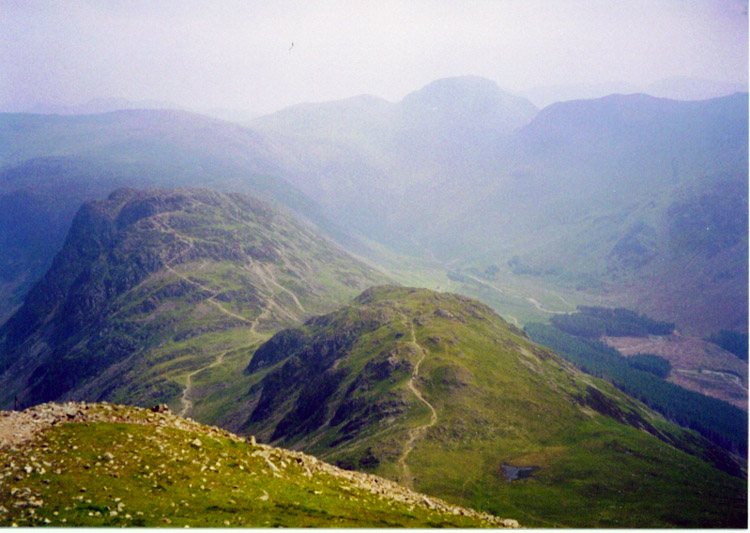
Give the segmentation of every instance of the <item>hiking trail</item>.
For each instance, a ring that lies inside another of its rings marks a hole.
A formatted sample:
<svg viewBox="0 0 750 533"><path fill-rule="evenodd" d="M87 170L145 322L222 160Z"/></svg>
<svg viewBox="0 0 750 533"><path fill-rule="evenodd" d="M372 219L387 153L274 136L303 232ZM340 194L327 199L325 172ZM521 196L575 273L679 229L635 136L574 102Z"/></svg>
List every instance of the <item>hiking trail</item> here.
<svg viewBox="0 0 750 533"><path fill-rule="evenodd" d="M408 488L412 488L413 483L411 473L407 464L407 459L414 447L415 441L423 436L429 428L435 425L437 421L437 414L435 408L427 401L419 390L415 387L415 380L419 378L419 368L425 357L427 352L416 340L413 323L411 326L411 342L422 354L412 371L412 375L406 385L417 398L421 402L431 411L430 420L427 424L410 429L408 438L405 444L403 452L398 461L399 467L401 471L402 484Z"/></svg>

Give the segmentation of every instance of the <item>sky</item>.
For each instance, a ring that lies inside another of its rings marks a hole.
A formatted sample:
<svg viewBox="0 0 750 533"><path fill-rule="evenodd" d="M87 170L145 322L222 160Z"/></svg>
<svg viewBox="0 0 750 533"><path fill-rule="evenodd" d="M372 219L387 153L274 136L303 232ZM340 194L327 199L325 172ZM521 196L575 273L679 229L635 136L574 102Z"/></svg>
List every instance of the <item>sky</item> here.
<svg viewBox="0 0 750 533"><path fill-rule="evenodd" d="M438 78L473 74L494 80L504 90L516 93L539 86L623 81L643 85L674 76L689 76L748 85L748 24L746 0L215 0L0 0L0 111L19 111L37 103L78 105L97 98L121 97L131 100L158 100L193 109L224 108L268 112L296 103L334 100L367 93L394 101Z"/></svg>

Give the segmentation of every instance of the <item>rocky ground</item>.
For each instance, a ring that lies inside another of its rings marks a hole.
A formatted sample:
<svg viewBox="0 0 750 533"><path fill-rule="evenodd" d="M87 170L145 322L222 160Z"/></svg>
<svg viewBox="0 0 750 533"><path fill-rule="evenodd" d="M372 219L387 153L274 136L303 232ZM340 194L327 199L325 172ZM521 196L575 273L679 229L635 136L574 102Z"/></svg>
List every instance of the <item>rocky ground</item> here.
<svg viewBox="0 0 750 533"><path fill-rule="evenodd" d="M444 514L476 519L491 527L518 527L518 523L511 519L503 519L484 513L451 505L441 500L411 491L391 481L373 475L345 470L331 465L303 453L276 448L255 442L255 437L243 438L215 427L201 425L194 421L172 414L166 406L155 406L149 410L108 404L69 403L60 404L49 403L36 406L21 412L9 411L0 412L0 452L27 449L51 427L72 422L91 424L99 422L111 422L149 425L158 428L174 428L188 432L195 437L187 443L194 449L200 449L208 439L223 438L252 445L252 456L261 459L271 474L279 478L285 477L285 470L302 470L303 475L309 478L332 476L355 489L367 491L381 498L403 503L410 507L419 507ZM21 485L25 478L35 474L46 474L55 466L33 457L21 464L6 459L6 464L0 464L0 479L13 483L6 505L28 509L38 509L46 505L40 494ZM101 457L103 463L114 458L109 451ZM3 514L8 514L8 509L0 505L0 524ZM50 523L47 518L42 523ZM115 503L114 512L118 509Z"/></svg>

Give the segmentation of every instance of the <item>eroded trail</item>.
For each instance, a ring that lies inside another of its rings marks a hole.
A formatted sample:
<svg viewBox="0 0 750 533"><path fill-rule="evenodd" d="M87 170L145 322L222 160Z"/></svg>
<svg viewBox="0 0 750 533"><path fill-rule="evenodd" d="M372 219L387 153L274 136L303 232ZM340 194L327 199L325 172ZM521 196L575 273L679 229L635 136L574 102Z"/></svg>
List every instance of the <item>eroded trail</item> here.
<svg viewBox="0 0 750 533"><path fill-rule="evenodd" d="M183 235L170 226L161 219L161 215L154 216L154 221L158 226L161 231L174 235L176 239L188 246L170 261L164 263L164 267L171 273L186 282L201 289L211 295L206 301L216 307L219 311L227 316L254 326L254 322L225 308L221 303L214 299L218 296L217 292L188 277L174 269L172 265L194 249L195 245L195 240L191 237Z"/></svg>
<svg viewBox="0 0 750 533"><path fill-rule="evenodd" d="M187 377L186 384L180 399L182 406L182 408L178 414L183 417L187 415L187 413L191 411L193 407L193 402L190 398L193 389L192 378L199 373L219 365L223 362L223 359L226 352L221 352L213 362L190 373Z"/></svg>
<svg viewBox="0 0 750 533"><path fill-rule="evenodd" d="M270 315L271 307L276 304L270 297L261 312L254 320L250 320L245 317L231 311L215 299L219 293L179 272L172 265L193 250L195 246L195 242L193 238L183 235L156 216L155 219L161 230L173 234L177 239L186 245L185 249L170 261L164 264L165 269L182 280L204 291L210 295L206 300L224 315L249 325L252 335L257 334L257 327L260 321ZM222 364L226 351L218 354L214 361L188 374L184 388L180 398L181 406L179 416L185 416L193 410L194 402L191 398L193 391L193 377L201 372ZM267 274L263 272L260 279L266 284ZM298 301L296 305L301 306Z"/></svg>
<svg viewBox="0 0 750 533"><path fill-rule="evenodd" d="M211 295L206 301L213 305L222 313L230 317L248 324L253 325L253 321L249 320L242 316L232 312L227 309L219 302L214 299L217 295L216 291L214 291L178 272L174 268L167 264L164 266L169 272L177 276L184 281L197 287L207 292Z"/></svg>
<svg viewBox="0 0 750 533"><path fill-rule="evenodd" d="M423 436L429 428L435 425L437 421L437 413L433 406L427 401L419 390L415 387L415 381L419 376L419 368L425 357L427 352L416 340L413 323L411 326L411 343L421 352L421 356L414 368L410 379L407 384L407 386L417 398L421 402L428 407L431 413L430 420L427 424L411 429L404 447L402 454L398 460L399 468L401 472L402 484L408 488L412 488L412 477L407 463L407 459L414 447L415 441Z"/></svg>

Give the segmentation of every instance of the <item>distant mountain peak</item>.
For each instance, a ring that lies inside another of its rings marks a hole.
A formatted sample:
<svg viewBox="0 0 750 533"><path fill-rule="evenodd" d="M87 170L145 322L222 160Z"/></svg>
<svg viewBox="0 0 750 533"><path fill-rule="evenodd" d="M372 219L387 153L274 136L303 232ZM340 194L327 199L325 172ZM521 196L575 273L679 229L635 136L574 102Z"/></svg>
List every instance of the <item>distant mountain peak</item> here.
<svg viewBox="0 0 750 533"><path fill-rule="evenodd" d="M463 102L470 104L482 99L498 101L512 101L519 104L523 103L531 109L536 107L525 99L502 90L495 81L478 76L458 76L438 79L409 94L401 101L401 105L406 106L413 105L418 102L459 104Z"/></svg>
<svg viewBox="0 0 750 533"><path fill-rule="evenodd" d="M488 93L496 93L501 91L498 85L495 81L480 76L470 75L460 76L441 78L431 82L415 92L436 92L450 90L458 90L485 91Z"/></svg>
<svg viewBox="0 0 750 533"><path fill-rule="evenodd" d="M486 131L494 133L509 133L529 123L539 111L530 101L501 90L495 81L476 76L463 76L439 79L408 95L398 104L408 128L417 127L425 129L428 134L442 131L444 135L453 135L456 128L460 131Z"/></svg>

